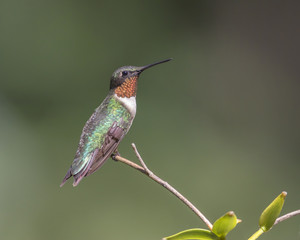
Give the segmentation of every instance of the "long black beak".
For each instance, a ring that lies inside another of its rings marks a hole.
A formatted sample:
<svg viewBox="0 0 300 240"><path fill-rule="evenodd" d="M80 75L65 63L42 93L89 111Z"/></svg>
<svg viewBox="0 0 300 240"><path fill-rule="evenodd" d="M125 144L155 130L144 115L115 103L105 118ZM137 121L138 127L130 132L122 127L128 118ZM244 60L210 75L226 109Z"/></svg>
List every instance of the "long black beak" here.
<svg viewBox="0 0 300 240"><path fill-rule="evenodd" d="M150 64L144 66L139 68L137 71L141 73L141 72L145 71L144 70L156 65L167 62L173 59L171 58L161 61Z"/></svg>

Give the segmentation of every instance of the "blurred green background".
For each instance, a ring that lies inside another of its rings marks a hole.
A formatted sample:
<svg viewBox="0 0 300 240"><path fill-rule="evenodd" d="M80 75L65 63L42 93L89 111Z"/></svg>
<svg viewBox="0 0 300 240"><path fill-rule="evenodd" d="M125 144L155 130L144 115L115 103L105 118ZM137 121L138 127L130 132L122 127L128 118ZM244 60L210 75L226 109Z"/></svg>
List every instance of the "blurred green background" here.
<svg viewBox="0 0 300 240"><path fill-rule="evenodd" d="M259 214L283 190L289 192L283 214L300 208L299 142L300 122L299 14L300 6L298 1L255 1L239 2L221 1L80 1L35 0L0 0L0 152L1 170L0 179L0 227L1 239L74 239L159 239L185 229L205 226L188 208L164 189L136 171L122 164L109 160L100 171L85 179L74 189L69 181L62 189L58 187L73 159L83 125L108 92L110 76L116 68L126 65L143 65L171 57L173 61L145 71L139 81L137 116L131 129L119 148L121 156L137 161L129 144L135 142L149 168L176 188L196 205L212 222L229 210L233 210L243 222L229 235L229 239L246 239L257 230ZM260 239L300 239L300 218L296 217L275 227Z"/></svg>

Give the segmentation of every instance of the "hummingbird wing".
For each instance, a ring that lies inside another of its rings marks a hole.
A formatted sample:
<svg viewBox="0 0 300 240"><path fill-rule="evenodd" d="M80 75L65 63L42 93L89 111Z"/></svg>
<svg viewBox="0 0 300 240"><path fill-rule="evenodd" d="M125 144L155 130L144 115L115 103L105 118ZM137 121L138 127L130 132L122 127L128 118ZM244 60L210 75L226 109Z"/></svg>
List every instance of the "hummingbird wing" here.
<svg viewBox="0 0 300 240"><path fill-rule="evenodd" d="M126 133L125 129L119 126L117 126L117 122L115 122L109 130L102 146L98 153L93 160L85 176L88 176L93 173L101 167L110 156L114 153L123 137L124 137Z"/></svg>

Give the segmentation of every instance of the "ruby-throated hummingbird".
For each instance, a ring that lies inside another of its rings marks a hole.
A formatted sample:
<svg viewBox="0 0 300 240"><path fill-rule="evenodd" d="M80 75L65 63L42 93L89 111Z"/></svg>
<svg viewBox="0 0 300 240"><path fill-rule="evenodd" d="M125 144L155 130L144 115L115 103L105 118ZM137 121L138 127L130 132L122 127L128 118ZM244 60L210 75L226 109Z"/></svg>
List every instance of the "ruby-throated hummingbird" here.
<svg viewBox="0 0 300 240"><path fill-rule="evenodd" d="M113 73L110 82L110 92L98 108L94 112L85 125L82 132L76 154L73 162L62 182L60 186L63 186L72 175L74 178L73 186L77 186L82 179L82 178L90 175L100 168L108 158L117 153L117 147L130 128L136 113L136 102L137 82L140 75L144 70L154 66L171 60L170 58L162 61L147 65L142 67L130 66L125 66L118 69Z"/></svg>

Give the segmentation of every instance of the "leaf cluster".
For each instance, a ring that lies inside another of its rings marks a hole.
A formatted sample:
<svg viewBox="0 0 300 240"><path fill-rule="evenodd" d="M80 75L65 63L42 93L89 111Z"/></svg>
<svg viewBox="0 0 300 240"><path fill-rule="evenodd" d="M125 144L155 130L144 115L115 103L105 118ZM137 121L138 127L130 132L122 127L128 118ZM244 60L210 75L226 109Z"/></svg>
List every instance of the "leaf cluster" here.
<svg viewBox="0 0 300 240"><path fill-rule="evenodd" d="M236 225L242 221L238 219L233 211L230 211L215 221L213 225L211 230L197 228L185 230L168 237L163 238L163 240L186 240L190 239L205 240L225 240L228 233L236 227ZM270 230L273 226L281 211L287 194L286 192L282 192L277 198L275 198L273 202L269 204L267 208L261 213L259 220L259 230L250 237L249 240L255 240L263 233Z"/></svg>

